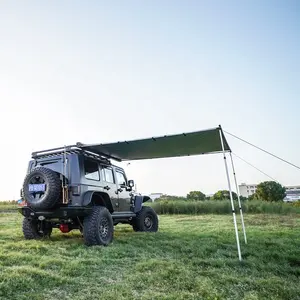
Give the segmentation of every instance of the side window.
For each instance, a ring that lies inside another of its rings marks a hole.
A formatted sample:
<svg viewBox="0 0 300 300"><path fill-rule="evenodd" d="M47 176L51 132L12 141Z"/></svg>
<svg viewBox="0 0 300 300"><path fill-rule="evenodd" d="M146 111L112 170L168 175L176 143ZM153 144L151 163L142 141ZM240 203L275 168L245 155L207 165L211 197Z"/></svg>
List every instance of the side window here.
<svg viewBox="0 0 300 300"><path fill-rule="evenodd" d="M116 171L116 175L117 179L119 185L125 185L126 187L127 183L126 185L126 180L125 176L122 172L118 171Z"/></svg>
<svg viewBox="0 0 300 300"><path fill-rule="evenodd" d="M90 180L95 180L99 181L100 179L98 163L90 160L85 159L84 161L85 177L86 178Z"/></svg>
<svg viewBox="0 0 300 300"><path fill-rule="evenodd" d="M104 180L109 183L115 183L113 172L114 171L110 168L104 168L102 169L102 173L104 176Z"/></svg>

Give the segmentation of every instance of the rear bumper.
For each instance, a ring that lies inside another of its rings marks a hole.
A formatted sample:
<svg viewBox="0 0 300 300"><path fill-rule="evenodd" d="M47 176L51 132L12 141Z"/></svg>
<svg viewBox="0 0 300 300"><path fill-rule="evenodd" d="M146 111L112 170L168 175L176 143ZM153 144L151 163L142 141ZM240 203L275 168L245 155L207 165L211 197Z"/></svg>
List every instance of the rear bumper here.
<svg viewBox="0 0 300 300"><path fill-rule="evenodd" d="M89 207L61 207L53 210L41 211L36 211L30 208L30 207L25 206L23 207L19 207L18 210L24 217L29 218L36 219L40 217L44 217L46 219L53 219L57 218L64 219L78 217L82 217L86 216L90 213L92 209Z"/></svg>

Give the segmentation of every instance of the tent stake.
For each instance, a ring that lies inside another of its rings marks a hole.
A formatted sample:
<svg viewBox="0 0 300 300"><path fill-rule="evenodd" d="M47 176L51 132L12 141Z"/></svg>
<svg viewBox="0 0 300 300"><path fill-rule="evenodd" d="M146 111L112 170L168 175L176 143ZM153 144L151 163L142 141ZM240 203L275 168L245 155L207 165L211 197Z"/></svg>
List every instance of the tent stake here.
<svg viewBox="0 0 300 300"><path fill-rule="evenodd" d="M247 244L247 240L246 231L244 223L244 220L242 208L240 197L240 194L237 182L237 180L234 165L233 159L232 157L232 153L230 152L231 161L232 165L233 172L235 183L238 199L239 208L240 214L242 225L243 232L244 236L245 244Z"/></svg>
<svg viewBox="0 0 300 300"><path fill-rule="evenodd" d="M234 225L235 230L236 238L238 253L239 260L242 261L241 251L240 248L239 235L237 226L236 217L233 199L231 186L227 163L223 139L221 126L219 130L219 131L222 148L223 152L225 168L226 172L229 190L230 194L230 198L231 202L232 210Z"/></svg>

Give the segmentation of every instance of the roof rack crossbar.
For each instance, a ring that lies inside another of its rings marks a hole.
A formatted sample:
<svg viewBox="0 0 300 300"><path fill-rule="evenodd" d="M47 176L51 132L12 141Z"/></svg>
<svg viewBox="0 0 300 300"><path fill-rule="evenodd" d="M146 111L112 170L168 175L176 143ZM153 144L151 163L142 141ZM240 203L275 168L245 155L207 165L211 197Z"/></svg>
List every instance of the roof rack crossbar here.
<svg viewBox="0 0 300 300"><path fill-rule="evenodd" d="M110 164L109 158L114 158L101 153L99 153L88 150L82 149L80 146L76 145L69 145L71 146L59 147L45 150L34 152L32 154L32 158L51 157L55 156L55 155L64 153L64 151L65 151L70 154L76 154L81 153L88 157L90 157L103 162Z"/></svg>
<svg viewBox="0 0 300 300"><path fill-rule="evenodd" d="M75 145L68 145L70 146L59 147L45 150L33 152L32 155L32 157L36 157L42 155L47 155L47 153L51 154L52 153L56 153L67 150L68 151L72 150L70 149L76 149L74 148L81 149L79 148Z"/></svg>

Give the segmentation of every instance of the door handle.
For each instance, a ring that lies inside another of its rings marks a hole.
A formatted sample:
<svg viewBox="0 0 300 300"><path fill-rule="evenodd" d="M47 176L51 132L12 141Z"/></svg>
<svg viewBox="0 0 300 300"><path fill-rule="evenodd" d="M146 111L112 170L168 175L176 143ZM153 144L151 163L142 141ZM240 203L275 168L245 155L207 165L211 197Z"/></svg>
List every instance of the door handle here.
<svg viewBox="0 0 300 300"><path fill-rule="evenodd" d="M118 188L115 192L117 195L120 191L121 192L124 190L122 188Z"/></svg>
<svg viewBox="0 0 300 300"><path fill-rule="evenodd" d="M110 190L110 187L108 186L102 187L106 190Z"/></svg>

